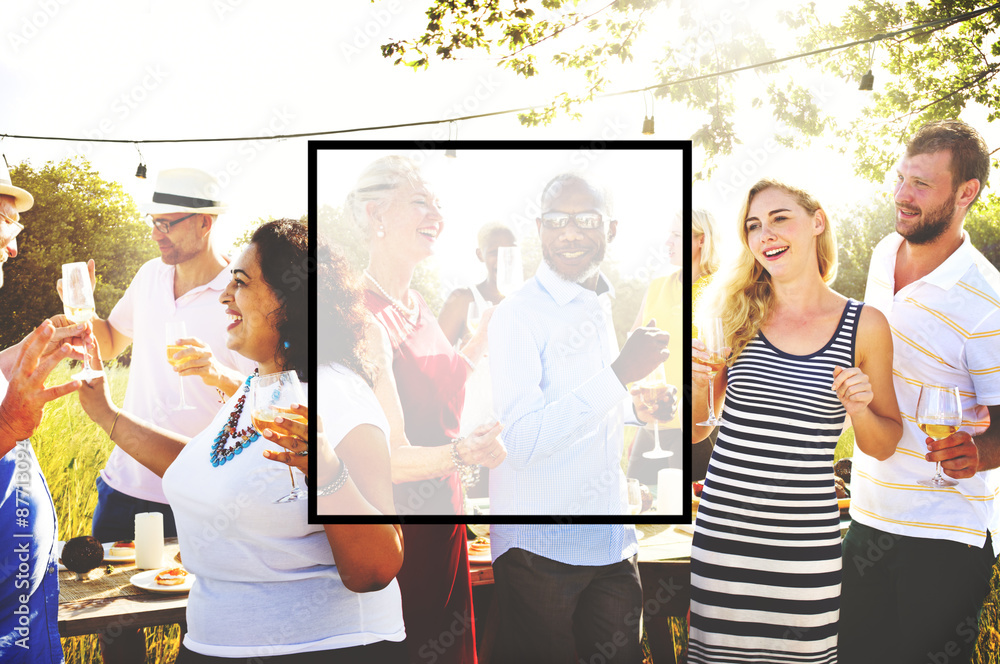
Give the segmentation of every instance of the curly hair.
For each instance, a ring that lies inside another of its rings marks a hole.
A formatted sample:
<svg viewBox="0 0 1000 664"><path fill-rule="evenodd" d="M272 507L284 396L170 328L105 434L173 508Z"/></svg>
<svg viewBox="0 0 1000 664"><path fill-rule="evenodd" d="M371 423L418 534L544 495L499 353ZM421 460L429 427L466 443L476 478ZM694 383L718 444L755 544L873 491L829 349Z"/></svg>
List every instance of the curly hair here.
<svg viewBox="0 0 1000 664"><path fill-rule="evenodd" d="M737 222L743 249L724 272L718 274L700 299L697 317L714 316L722 318L725 338L732 351L728 361L730 366L757 333L770 314L775 299L770 275L755 258L749 247L746 224L750 206L756 195L770 188L776 188L788 194L811 216L819 210L825 218L824 230L816 239L816 252L821 279L828 285L834 281L837 271L837 243L832 223L817 200L805 191L772 179L762 179L752 186L743 203Z"/></svg>
<svg viewBox="0 0 1000 664"><path fill-rule="evenodd" d="M279 335L279 343L276 352L277 365L283 370L295 370L301 380L307 380L309 361L309 332L307 324L310 300L308 282L310 263L308 254L309 236L307 225L297 220L284 218L265 223L256 229L250 240L250 244L256 247L262 278L278 299L282 306L269 314Z"/></svg>
<svg viewBox="0 0 1000 664"><path fill-rule="evenodd" d="M363 378L369 385L373 386L373 372L366 358L365 331L368 312L364 304L363 292L344 255L323 239L317 244L319 328L322 335L317 344L318 363L322 365L335 362L347 367Z"/></svg>

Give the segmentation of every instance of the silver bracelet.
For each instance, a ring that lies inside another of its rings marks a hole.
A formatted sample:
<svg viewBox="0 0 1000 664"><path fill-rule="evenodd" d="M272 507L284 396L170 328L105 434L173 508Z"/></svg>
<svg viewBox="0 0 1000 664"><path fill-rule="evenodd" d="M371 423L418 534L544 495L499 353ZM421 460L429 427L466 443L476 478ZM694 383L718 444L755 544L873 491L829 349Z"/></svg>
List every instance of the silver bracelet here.
<svg viewBox="0 0 1000 664"><path fill-rule="evenodd" d="M466 362L470 369L475 370L476 366L461 350L456 348L456 354L462 359Z"/></svg>
<svg viewBox="0 0 1000 664"><path fill-rule="evenodd" d="M341 468L336 478L330 483L325 486L318 489L316 495L320 497L332 495L341 489L346 483L349 478L349 473L346 464L341 461Z"/></svg>

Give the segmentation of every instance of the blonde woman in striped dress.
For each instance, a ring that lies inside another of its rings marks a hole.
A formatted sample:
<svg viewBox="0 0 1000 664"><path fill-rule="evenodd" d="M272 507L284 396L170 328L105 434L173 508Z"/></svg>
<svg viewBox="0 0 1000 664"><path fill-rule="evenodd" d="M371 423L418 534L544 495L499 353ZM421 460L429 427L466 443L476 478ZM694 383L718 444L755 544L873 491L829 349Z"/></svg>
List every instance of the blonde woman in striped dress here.
<svg viewBox="0 0 1000 664"><path fill-rule="evenodd" d="M723 422L709 466L697 518L692 553L690 663L745 662L786 662L828 664L836 662L841 566L839 515L832 474L833 450L847 415L854 423L857 444L870 455L884 460L893 454L902 429L892 383L892 340L884 315L829 288L836 274L836 243L831 224L819 204L805 192L768 179L752 186L738 220L743 250L726 274L717 274L699 307L698 316L720 316L731 352L726 367L716 376L716 412L721 409ZM708 378L704 343L693 341L693 413L708 413ZM696 435L707 436L710 429L696 426Z"/></svg>

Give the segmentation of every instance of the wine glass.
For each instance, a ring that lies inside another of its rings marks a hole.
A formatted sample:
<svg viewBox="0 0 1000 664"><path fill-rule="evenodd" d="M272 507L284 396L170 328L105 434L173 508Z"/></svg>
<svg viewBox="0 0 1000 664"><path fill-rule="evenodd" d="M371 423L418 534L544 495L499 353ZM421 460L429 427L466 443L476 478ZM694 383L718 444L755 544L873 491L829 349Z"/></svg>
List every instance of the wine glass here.
<svg viewBox="0 0 1000 664"><path fill-rule="evenodd" d="M291 411L292 404L305 404L305 397L296 373L292 371L284 371L278 373L256 376L251 379L250 389L251 399L251 416L253 425L262 436L266 428L274 429L275 418L279 416L288 420L306 424L307 418ZM308 495L307 491L297 486L291 466L288 466L292 489L290 493L274 501L276 503L285 503L305 499ZM283 447L280 451L287 451Z"/></svg>
<svg viewBox="0 0 1000 664"><path fill-rule="evenodd" d="M470 303L467 312L467 327L471 335L474 335L482 319L486 306L481 305L479 301L475 299Z"/></svg>
<svg viewBox="0 0 1000 664"><path fill-rule="evenodd" d="M725 363L722 353L725 344L722 319L718 317L708 318L705 325L699 328L700 335L709 355L708 359L703 363L709 366L709 416L707 420L697 423L698 426L718 426L722 420L716 417L714 409L714 382L717 375Z"/></svg>
<svg viewBox="0 0 1000 664"><path fill-rule="evenodd" d="M93 287L91 282L87 263L81 262L62 264L62 295L65 317L73 323L85 323L95 317L95 305L93 297ZM83 369L71 377L77 380L87 381L104 375L103 371L98 371L90 368L89 355L84 344L84 354Z"/></svg>
<svg viewBox="0 0 1000 664"><path fill-rule="evenodd" d="M524 281L523 270L520 251L519 247L499 247L497 255L497 287L499 292L505 296L508 296L520 287Z"/></svg>
<svg viewBox="0 0 1000 664"><path fill-rule="evenodd" d="M166 333L167 355L168 362L173 366L180 366L191 360L187 358L179 359L174 359L174 354L187 347L182 344L178 344L178 340L187 336L186 326L184 322L180 321L172 321L166 323ZM193 410L196 408L186 403L183 384L183 376L178 375L180 400L179 405L173 410Z"/></svg>
<svg viewBox="0 0 1000 664"><path fill-rule="evenodd" d="M661 363L647 376L638 383L640 400L648 409L655 409L665 394L668 388L665 376L664 365ZM643 458L660 459L673 456L673 452L661 449L659 433L659 420L654 420L654 448L642 454Z"/></svg>
<svg viewBox="0 0 1000 664"><path fill-rule="evenodd" d="M917 422L919 427L926 435L935 440L940 440L958 432L962 419L962 411L958 388L952 384L939 386L924 384L920 389L917 407ZM918 484L934 488L941 488L955 486L959 483L942 475L940 461L936 465L936 474L932 479L919 480Z"/></svg>
<svg viewBox="0 0 1000 664"><path fill-rule="evenodd" d="M628 511L630 515L637 515L641 512L642 502L641 486L638 479L630 478L627 481Z"/></svg>

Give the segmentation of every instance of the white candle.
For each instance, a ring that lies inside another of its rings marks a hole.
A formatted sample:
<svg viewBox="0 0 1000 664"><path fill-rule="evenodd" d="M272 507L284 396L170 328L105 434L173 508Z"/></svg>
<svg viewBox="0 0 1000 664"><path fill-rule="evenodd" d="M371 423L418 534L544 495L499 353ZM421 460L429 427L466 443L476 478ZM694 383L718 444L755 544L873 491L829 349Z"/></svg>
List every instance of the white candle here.
<svg viewBox="0 0 1000 664"><path fill-rule="evenodd" d="M151 513L139 513L135 515L135 540L136 566L141 569L155 569L162 566L164 547L162 514L158 512Z"/></svg>
<svg viewBox="0 0 1000 664"><path fill-rule="evenodd" d="M682 497L686 494L682 491L683 477L683 471L679 469L660 469L657 475L657 512L662 515L681 515L683 511Z"/></svg>

